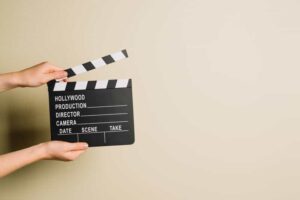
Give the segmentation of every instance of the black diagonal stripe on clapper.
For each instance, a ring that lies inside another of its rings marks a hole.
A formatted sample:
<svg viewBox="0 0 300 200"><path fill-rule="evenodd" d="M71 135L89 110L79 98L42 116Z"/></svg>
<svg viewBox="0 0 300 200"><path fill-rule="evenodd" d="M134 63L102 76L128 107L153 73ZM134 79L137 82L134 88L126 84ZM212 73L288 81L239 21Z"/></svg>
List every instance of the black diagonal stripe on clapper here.
<svg viewBox="0 0 300 200"><path fill-rule="evenodd" d="M74 71L73 72L72 68L67 69L65 71L67 72L67 76L68 78L76 75Z"/></svg>
<svg viewBox="0 0 300 200"><path fill-rule="evenodd" d="M112 80L108 80L107 89L114 89L116 87L117 81L118 80L114 79Z"/></svg>
<svg viewBox="0 0 300 200"><path fill-rule="evenodd" d="M102 57L102 58L106 64L109 64L115 62L115 61L111 55L109 55Z"/></svg>
<svg viewBox="0 0 300 200"><path fill-rule="evenodd" d="M66 86L66 91L73 91L75 89L76 83L77 82L68 82Z"/></svg>
<svg viewBox="0 0 300 200"><path fill-rule="evenodd" d="M84 68L88 71L95 69L95 67L91 62L87 62L83 64L82 64Z"/></svg>
<svg viewBox="0 0 300 200"><path fill-rule="evenodd" d="M92 90L95 89L96 83L98 81L88 81L86 89L88 90Z"/></svg>

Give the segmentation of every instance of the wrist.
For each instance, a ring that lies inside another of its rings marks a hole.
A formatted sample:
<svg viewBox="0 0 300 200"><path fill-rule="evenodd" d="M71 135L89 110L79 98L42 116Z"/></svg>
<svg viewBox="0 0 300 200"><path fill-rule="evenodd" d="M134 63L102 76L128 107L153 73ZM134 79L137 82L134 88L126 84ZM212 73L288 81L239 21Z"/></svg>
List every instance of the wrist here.
<svg viewBox="0 0 300 200"><path fill-rule="evenodd" d="M22 84L20 72L10 72L12 73L8 73L6 74L7 78L7 85L9 89L15 88L17 87L21 87Z"/></svg>
<svg viewBox="0 0 300 200"><path fill-rule="evenodd" d="M11 84L15 87L25 87L26 85L22 77L22 71L16 71L18 72L14 72L10 73L11 77Z"/></svg>
<svg viewBox="0 0 300 200"><path fill-rule="evenodd" d="M44 143L40 143L40 144L33 146L35 147L34 152L36 156L37 160L42 160L49 159L49 156L46 149L46 144Z"/></svg>
<svg viewBox="0 0 300 200"><path fill-rule="evenodd" d="M21 72L10 72L12 73L0 74L0 92L16 88L17 87L23 87L25 86L24 82L22 78Z"/></svg>

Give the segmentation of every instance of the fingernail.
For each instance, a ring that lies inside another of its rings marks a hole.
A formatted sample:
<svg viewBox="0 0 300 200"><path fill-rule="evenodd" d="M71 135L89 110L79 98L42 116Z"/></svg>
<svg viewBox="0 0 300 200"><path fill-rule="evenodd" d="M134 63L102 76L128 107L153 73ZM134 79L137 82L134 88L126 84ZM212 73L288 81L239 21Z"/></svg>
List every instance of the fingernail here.
<svg viewBox="0 0 300 200"><path fill-rule="evenodd" d="M87 148L89 147L88 143L84 143L84 147Z"/></svg>

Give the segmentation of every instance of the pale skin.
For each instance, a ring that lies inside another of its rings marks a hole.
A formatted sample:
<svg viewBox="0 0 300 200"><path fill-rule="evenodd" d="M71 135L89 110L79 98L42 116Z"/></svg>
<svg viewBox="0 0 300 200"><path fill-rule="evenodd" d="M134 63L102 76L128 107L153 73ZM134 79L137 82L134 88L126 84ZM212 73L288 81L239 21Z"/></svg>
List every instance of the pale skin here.
<svg viewBox="0 0 300 200"><path fill-rule="evenodd" d="M5 176L25 166L38 161L43 160L51 160L70 161L74 160L78 157L84 152L88 149L88 144L83 142L71 143L60 141L50 141L42 143L20 150L6 154L0 156L0 178ZM19 87L37 87L47 83L49 81L54 79L59 80L67 81L67 73L61 68L53 65L48 62L43 62L32 67L25 69L21 71L8 73L4 74L0 74L0 92L6 91L12 89Z"/></svg>

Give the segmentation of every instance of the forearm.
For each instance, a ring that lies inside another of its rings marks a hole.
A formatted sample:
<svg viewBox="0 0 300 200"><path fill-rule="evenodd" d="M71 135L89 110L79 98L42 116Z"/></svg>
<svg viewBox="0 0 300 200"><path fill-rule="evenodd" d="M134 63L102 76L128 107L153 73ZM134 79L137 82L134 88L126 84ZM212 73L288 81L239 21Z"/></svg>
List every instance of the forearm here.
<svg viewBox="0 0 300 200"><path fill-rule="evenodd" d="M5 176L13 172L18 169L35 162L43 159L46 158L45 149L44 151L43 144L39 144L34 146L24 149L10 153L4 155L0 155L0 178Z"/></svg>
<svg viewBox="0 0 300 200"><path fill-rule="evenodd" d="M18 79L19 79L18 77L18 73L14 72L11 73L1 74L0 75L0 92L8 90L15 88L19 86Z"/></svg>

